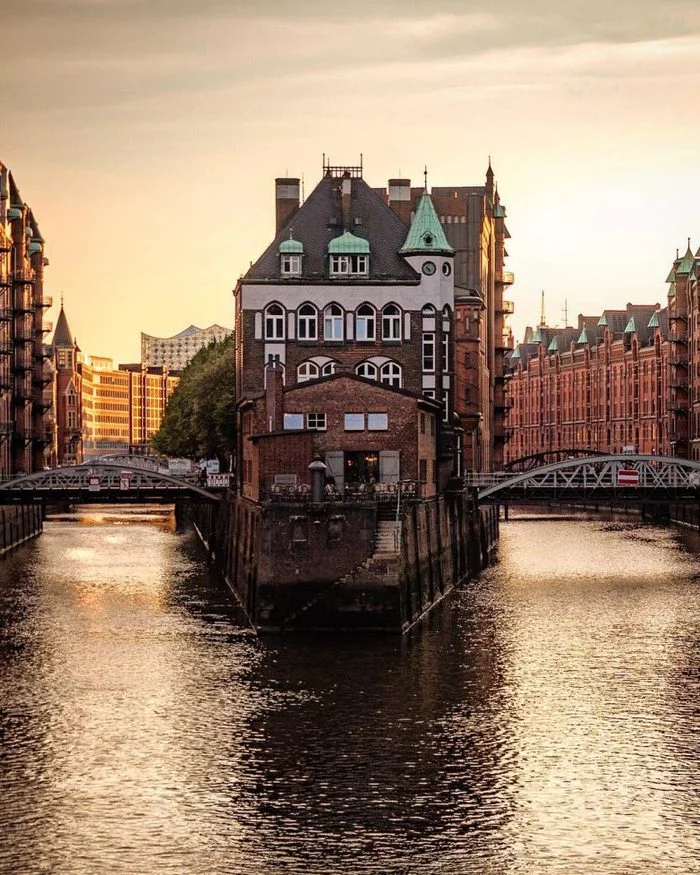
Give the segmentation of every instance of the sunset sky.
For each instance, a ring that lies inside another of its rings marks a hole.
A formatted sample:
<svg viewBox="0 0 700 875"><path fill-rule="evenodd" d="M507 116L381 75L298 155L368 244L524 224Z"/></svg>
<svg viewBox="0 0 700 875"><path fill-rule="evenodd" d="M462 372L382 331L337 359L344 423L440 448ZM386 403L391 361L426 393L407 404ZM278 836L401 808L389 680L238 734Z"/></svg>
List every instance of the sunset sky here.
<svg viewBox="0 0 700 875"><path fill-rule="evenodd" d="M377 187L399 173L420 184L427 163L430 185L481 185L490 155L511 231L508 266L517 276L509 295L515 302L514 334L539 321L540 293L544 289L547 322L562 325L565 299L571 324L579 312L592 314L628 303L665 302L665 278L677 247L700 246L700 116L694 102L700 86L700 4L695 0L584 0L434 0L420 4L397 0L298 0L29 0L2 6L1 20L0 154L38 218L48 254L47 291L57 302L62 292L69 321L83 352L137 362L140 331L167 336L192 325L232 324L232 287L274 234L274 176L304 176L307 194L320 178L323 152L338 164L356 164L363 153L366 180Z"/></svg>

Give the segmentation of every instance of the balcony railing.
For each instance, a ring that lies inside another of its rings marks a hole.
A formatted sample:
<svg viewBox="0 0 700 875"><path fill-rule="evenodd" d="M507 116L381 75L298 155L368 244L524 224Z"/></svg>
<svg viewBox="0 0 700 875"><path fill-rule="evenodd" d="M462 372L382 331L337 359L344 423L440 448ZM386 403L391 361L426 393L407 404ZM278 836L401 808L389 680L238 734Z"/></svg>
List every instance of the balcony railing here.
<svg viewBox="0 0 700 875"><path fill-rule="evenodd" d="M512 285L514 282L514 273L511 271L502 271L501 275L500 282L506 285Z"/></svg>
<svg viewBox="0 0 700 875"><path fill-rule="evenodd" d="M0 308L0 321L12 321L14 317L14 313L12 309L5 307Z"/></svg>
<svg viewBox="0 0 700 875"><path fill-rule="evenodd" d="M52 307L53 303L53 298L50 296L44 296L41 301L37 302L36 306L42 308L48 308Z"/></svg>
<svg viewBox="0 0 700 875"><path fill-rule="evenodd" d="M29 284L34 283L35 279L33 272L28 270L16 270L13 275L13 281L16 285Z"/></svg>

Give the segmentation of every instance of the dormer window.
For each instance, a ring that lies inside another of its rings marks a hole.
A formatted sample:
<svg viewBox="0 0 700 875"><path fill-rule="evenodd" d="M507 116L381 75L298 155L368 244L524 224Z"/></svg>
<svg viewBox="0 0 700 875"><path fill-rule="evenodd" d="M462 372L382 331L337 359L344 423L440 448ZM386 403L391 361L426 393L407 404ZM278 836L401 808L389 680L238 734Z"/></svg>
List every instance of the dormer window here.
<svg viewBox="0 0 700 875"><path fill-rule="evenodd" d="M330 276L349 275L368 275L368 256L364 255L332 255L330 259Z"/></svg>
<svg viewBox="0 0 700 875"><path fill-rule="evenodd" d="M304 251L303 245L300 241L293 239L290 231L290 237L282 242L279 247L280 263L280 272L282 276L289 277L296 277L301 276L302 268L302 258Z"/></svg>
<svg viewBox="0 0 700 875"><path fill-rule="evenodd" d="M345 232L341 236L331 240L328 247L329 263L329 273L331 277L358 276L367 276L369 272L369 260L370 250L368 241L349 232Z"/></svg>
<svg viewBox="0 0 700 875"><path fill-rule="evenodd" d="M301 255L281 255L281 274L284 276L301 276Z"/></svg>

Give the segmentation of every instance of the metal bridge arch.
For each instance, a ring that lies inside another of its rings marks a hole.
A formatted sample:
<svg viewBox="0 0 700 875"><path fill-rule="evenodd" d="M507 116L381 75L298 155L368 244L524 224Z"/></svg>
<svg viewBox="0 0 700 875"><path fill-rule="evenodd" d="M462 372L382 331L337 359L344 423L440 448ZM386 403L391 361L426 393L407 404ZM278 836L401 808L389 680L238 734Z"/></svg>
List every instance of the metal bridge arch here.
<svg viewBox="0 0 700 875"><path fill-rule="evenodd" d="M179 495L198 495L209 501L220 501L220 496L216 493L162 471L150 469L137 464L107 461L100 459L75 465L55 468L17 477L0 486L0 504L25 500L68 497L77 500L76 496L91 497L94 501L98 497L107 501L111 498L137 500L155 496L161 499L175 498ZM95 489L94 478L97 478L99 488ZM128 479L128 488L124 486Z"/></svg>
<svg viewBox="0 0 700 875"><path fill-rule="evenodd" d="M552 450L526 455L505 464L504 470L512 473L529 471L553 463L570 459L608 455L607 453L589 448L567 448L569 449Z"/></svg>
<svg viewBox="0 0 700 875"><path fill-rule="evenodd" d="M686 494L697 494L700 484L700 461L654 455L626 454L622 455L602 455L579 459L568 459L515 475L504 472L495 474L471 475L466 484L478 488L478 500L532 496L564 498L568 495L619 496L629 497L634 494L640 497Z"/></svg>

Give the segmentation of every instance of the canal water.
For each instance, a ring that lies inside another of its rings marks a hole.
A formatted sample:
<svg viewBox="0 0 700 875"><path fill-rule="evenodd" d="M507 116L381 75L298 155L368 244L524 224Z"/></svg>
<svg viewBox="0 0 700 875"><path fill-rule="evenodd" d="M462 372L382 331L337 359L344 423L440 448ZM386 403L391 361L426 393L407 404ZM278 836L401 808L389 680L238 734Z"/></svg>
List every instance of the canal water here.
<svg viewBox="0 0 700 875"><path fill-rule="evenodd" d="M275 875L287 873L457 873L586 873L700 873L700 557L696 536L632 521L521 518L502 525L498 564L444 602L425 625L406 638L332 636L255 639L240 621L222 584L208 574L193 536L176 533L161 509L103 510L50 519L43 535L0 563L0 873L80 875Z"/></svg>

